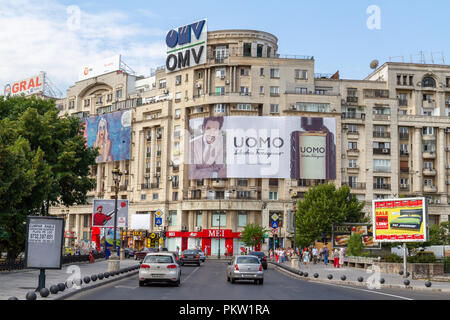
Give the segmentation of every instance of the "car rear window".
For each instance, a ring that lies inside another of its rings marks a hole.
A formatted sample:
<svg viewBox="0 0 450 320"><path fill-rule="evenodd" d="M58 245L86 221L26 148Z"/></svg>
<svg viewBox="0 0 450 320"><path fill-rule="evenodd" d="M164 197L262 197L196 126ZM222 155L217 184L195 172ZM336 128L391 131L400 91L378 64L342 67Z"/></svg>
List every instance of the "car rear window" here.
<svg viewBox="0 0 450 320"><path fill-rule="evenodd" d="M252 252L249 254L260 257L264 257L266 255L262 252Z"/></svg>
<svg viewBox="0 0 450 320"><path fill-rule="evenodd" d="M163 263L161 264L173 263L173 259L172 256L166 255L150 255L145 258L144 263Z"/></svg>
<svg viewBox="0 0 450 320"><path fill-rule="evenodd" d="M193 250L187 250L182 253L184 254L196 254L197 252Z"/></svg>
<svg viewBox="0 0 450 320"><path fill-rule="evenodd" d="M253 257L238 257L237 260L237 264L258 264L260 263L258 259L259 258Z"/></svg>

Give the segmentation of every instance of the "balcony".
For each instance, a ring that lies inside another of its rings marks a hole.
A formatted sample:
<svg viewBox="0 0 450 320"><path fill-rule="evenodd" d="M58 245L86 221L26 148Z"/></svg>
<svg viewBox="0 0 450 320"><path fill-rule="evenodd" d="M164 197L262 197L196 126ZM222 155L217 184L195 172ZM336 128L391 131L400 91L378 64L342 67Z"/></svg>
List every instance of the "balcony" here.
<svg viewBox="0 0 450 320"><path fill-rule="evenodd" d="M425 185L423 190L425 191L423 192L429 193L433 193L437 192L437 187L433 185L429 186L431 185Z"/></svg>
<svg viewBox="0 0 450 320"><path fill-rule="evenodd" d="M226 180L222 180L218 179L220 180L212 180L212 187L219 188L225 188L227 184L227 181Z"/></svg>
<svg viewBox="0 0 450 320"><path fill-rule="evenodd" d="M432 151L423 151L423 158L426 159L435 159L436 157L436 152Z"/></svg>
<svg viewBox="0 0 450 320"><path fill-rule="evenodd" d="M390 137L390 132L380 131L374 131L373 134L373 138L390 138L391 136Z"/></svg>
<svg viewBox="0 0 450 320"><path fill-rule="evenodd" d="M159 183L149 183L145 184L141 184L141 188L142 190L153 189L158 189L159 187Z"/></svg>
<svg viewBox="0 0 450 320"><path fill-rule="evenodd" d="M400 150L400 156L409 156L409 152L405 150Z"/></svg>
<svg viewBox="0 0 450 320"><path fill-rule="evenodd" d="M349 104L357 104L358 102L358 97L354 96L347 96L346 101Z"/></svg>
<svg viewBox="0 0 450 320"><path fill-rule="evenodd" d="M391 185L390 184L386 184L374 183L373 185L373 189L378 190L389 190L391 189Z"/></svg>
<svg viewBox="0 0 450 320"><path fill-rule="evenodd" d="M355 167L347 167L347 172L350 173L358 173L360 170L361 169L357 166L353 166Z"/></svg>
<svg viewBox="0 0 450 320"><path fill-rule="evenodd" d="M300 187L304 187L317 186L317 185L326 183L326 180L315 180L305 179L301 179L297 181L297 186Z"/></svg>
<svg viewBox="0 0 450 320"><path fill-rule="evenodd" d="M424 168L423 170L423 174L426 176L435 176L437 173L435 169L429 168Z"/></svg>
<svg viewBox="0 0 450 320"><path fill-rule="evenodd" d="M410 191L410 185L408 184L402 184L404 185L400 185L399 188L400 191Z"/></svg>
<svg viewBox="0 0 450 320"><path fill-rule="evenodd" d="M344 119L350 119L365 120L365 113L349 112L342 112L341 118Z"/></svg>
<svg viewBox="0 0 450 320"><path fill-rule="evenodd" d="M399 137L400 139L404 139L408 140L409 138L409 133L401 132L399 133Z"/></svg>
<svg viewBox="0 0 450 320"><path fill-rule="evenodd" d="M365 190L366 188L366 183L350 183L344 182L343 181L342 186L346 185L350 187L350 189L361 190Z"/></svg>
<svg viewBox="0 0 450 320"><path fill-rule="evenodd" d="M434 109L436 106L436 104L434 100L424 100L422 106L423 108L428 109Z"/></svg>
<svg viewBox="0 0 450 320"><path fill-rule="evenodd" d="M389 121L390 119L390 114L374 114L373 116L373 120L378 121Z"/></svg>
<svg viewBox="0 0 450 320"><path fill-rule="evenodd" d="M347 149L347 155L349 155L358 156L360 151L358 150L360 149Z"/></svg>
<svg viewBox="0 0 450 320"><path fill-rule="evenodd" d="M373 154L376 155L374 154L381 155L390 155L390 149L386 148L373 148Z"/></svg>

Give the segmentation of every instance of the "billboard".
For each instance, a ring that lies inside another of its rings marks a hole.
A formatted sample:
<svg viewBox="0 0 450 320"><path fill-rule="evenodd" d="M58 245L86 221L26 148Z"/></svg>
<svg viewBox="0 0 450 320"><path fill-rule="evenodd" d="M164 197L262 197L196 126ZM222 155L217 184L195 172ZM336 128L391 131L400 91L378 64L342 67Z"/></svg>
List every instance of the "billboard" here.
<svg viewBox="0 0 450 320"><path fill-rule="evenodd" d="M297 179L336 179L336 118L284 117L232 116L227 117L212 117L191 119L189 124L190 128L189 155L189 179L222 178L274 178Z"/></svg>
<svg viewBox="0 0 450 320"><path fill-rule="evenodd" d="M383 200L373 200L372 206L373 218L372 219L375 241L380 242L423 242L428 241L427 210L427 203L424 197L419 198L411 198Z"/></svg>
<svg viewBox="0 0 450 320"><path fill-rule="evenodd" d="M79 72L78 79L80 81L84 80L98 76L115 71L120 70L121 60L121 55L116 55L111 57L103 59L99 61L85 65L81 68Z"/></svg>
<svg viewBox="0 0 450 320"><path fill-rule="evenodd" d="M115 199L95 199L93 204L92 227L113 228L114 226ZM129 205L128 200L117 199L117 227L120 228L128 227L128 211Z"/></svg>
<svg viewBox="0 0 450 320"><path fill-rule="evenodd" d="M372 224L354 223L344 223L339 225L333 225L333 240L332 238L333 248L346 247L349 239L351 235L356 234L360 234L362 238L365 247L369 249L375 249L380 248L379 243L374 242L373 232L373 228Z"/></svg>
<svg viewBox="0 0 450 320"><path fill-rule="evenodd" d="M167 73L207 63L206 62L207 46L207 20L205 19L200 21L184 26L171 30L167 33L166 38L167 51L166 60L166 71Z"/></svg>
<svg viewBox="0 0 450 320"><path fill-rule="evenodd" d="M45 73L40 73L39 75L31 77L14 82L6 84L4 88L4 96L14 96L23 94L27 96L34 94L39 94L43 93L44 89L45 77Z"/></svg>
<svg viewBox="0 0 450 320"><path fill-rule="evenodd" d="M91 117L83 119L85 127L84 136L87 141L88 147L99 148L99 154L96 160L97 163L103 163L130 159L131 124L131 110L125 110Z"/></svg>

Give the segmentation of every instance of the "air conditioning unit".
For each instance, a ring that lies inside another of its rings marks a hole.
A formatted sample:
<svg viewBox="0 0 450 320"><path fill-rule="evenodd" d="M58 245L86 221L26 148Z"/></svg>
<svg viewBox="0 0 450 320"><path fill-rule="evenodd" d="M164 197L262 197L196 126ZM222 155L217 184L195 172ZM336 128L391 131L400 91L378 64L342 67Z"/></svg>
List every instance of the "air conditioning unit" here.
<svg viewBox="0 0 450 320"><path fill-rule="evenodd" d="M180 115L174 115L176 116L173 118L178 119L180 118Z"/></svg>
<svg viewBox="0 0 450 320"><path fill-rule="evenodd" d="M182 226L181 229L181 231L188 231L188 228L186 226Z"/></svg>
<svg viewBox="0 0 450 320"><path fill-rule="evenodd" d="M194 229L197 231L202 231L202 227L200 226L198 226Z"/></svg>
<svg viewBox="0 0 450 320"><path fill-rule="evenodd" d="M389 153L389 149L382 149L382 153L387 153L385 154Z"/></svg>
<svg viewBox="0 0 450 320"><path fill-rule="evenodd" d="M173 177L172 179L172 176L168 176L168 181L172 181Z"/></svg>
<svg viewBox="0 0 450 320"><path fill-rule="evenodd" d="M228 81L227 79L225 82L226 85L229 85L230 83L229 79Z"/></svg>
<svg viewBox="0 0 450 320"><path fill-rule="evenodd" d="M435 204L440 204L440 200L438 199L436 199L435 202Z"/></svg>
<svg viewBox="0 0 450 320"><path fill-rule="evenodd" d="M291 110L297 110L297 109L296 105L292 105L291 108Z"/></svg>
<svg viewBox="0 0 450 320"><path fill-rule="evenodd" d="M445 133L450 133L450 128L446 128L445 131Z"/></svg>
<svg viewBox="0 0 450 320"><path fill-rule="evenodd" d="M221 79L225 79L225 75L221 75L220 78Z"/></svg>
<svg viewBox="0 0 450 320"><path fill-rule="evenodd" d="M157 139L161 139L161 134L159 133L155 136L157 136Z"/></svg>
<svg viewBox="0 0 450 320"><path fill-rule="evenodd" d="M196 88L201 88L202 86L202 84L201 83L197 83L196 86Z"/></svg>
<svg viewBox="0 0 450 320"><path fill-rule="evenodd" d="M448 185L450 185L450 180L447 180L446 183Z"/></svg>
<svg viewBox="0 0 450 320"><path fill-rule="evenodd" d="M124 175L129 175L129 171L127 170L125 170L124 173Z"/></svg>
<svg viewBox="0 0 450 320"><path fill-rule="evenodd" d="M446 147L445 149L446 151L450 151L450 147Z"/></svg>
<svg viewBox="0 0 450 320"><path fill-rule="evenodd" d="M147 135L146 137L147 141L151 141L151 135Z"/></svg>
<svg viewBox="0 0 450 320"><path fill-rule="evenodd" d="M346 104L346 100L345 99L341 99L341 104Z"/></svg>
<svg viewBox="0 0 450 320"><path fill-rule="evenodd" d="M166 89L164 89L163 92L164 94L168 94L170 92Z"/></svg>
<svg viewBox="0 0 450 320"><path fill-rule="evenodd" d="M446 169L450 169L450 165L446 165Z"/></svg>

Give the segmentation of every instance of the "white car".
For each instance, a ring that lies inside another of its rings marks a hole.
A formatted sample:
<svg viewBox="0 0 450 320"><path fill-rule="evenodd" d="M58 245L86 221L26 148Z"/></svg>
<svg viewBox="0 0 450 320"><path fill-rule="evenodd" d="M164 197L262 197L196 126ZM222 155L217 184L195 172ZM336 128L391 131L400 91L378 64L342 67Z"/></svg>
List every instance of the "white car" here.
<svg viewBox="0 0 450 320"><path fill-rule="evenodd" d="M173 254L168 252L159 252L157 253L151 253L147 254L142 263L140 267L139 274L139 286L142 287L147 283L158 282L168 282L173 284L176 286L180 286L180 280L181 268L176 262Z"/></svg>

